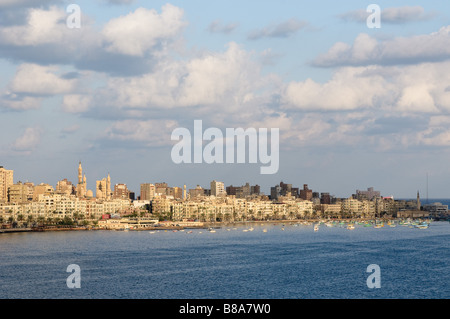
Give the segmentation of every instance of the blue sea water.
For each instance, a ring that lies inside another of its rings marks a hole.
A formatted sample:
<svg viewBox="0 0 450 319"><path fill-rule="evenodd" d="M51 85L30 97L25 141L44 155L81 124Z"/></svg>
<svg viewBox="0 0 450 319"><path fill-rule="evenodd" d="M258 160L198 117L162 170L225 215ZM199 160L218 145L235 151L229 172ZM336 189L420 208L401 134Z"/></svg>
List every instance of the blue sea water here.
<svg viewBox="0 0 450 319"><path fill-rule="evenodd" d="M358 225L353 231L343 228L322 226L316 233L311 226L276 225L272 224L254 225L254 231L242 231L250 226L225 226L213 233L203 230L151 233L147 231L85 231L0 234L0 299L14 298L63 299L81 298L156 299L213 299L367 299L391 298L400 299L446 299L450 297L450 222L433 222L427 230L400 226L376 229ZM81 271L81 288L69 289L65 281L71 273L65 272L70 264L79 264ZM367 285L367 267L372 264L380 265L381 287L370 289Z"/></svg>

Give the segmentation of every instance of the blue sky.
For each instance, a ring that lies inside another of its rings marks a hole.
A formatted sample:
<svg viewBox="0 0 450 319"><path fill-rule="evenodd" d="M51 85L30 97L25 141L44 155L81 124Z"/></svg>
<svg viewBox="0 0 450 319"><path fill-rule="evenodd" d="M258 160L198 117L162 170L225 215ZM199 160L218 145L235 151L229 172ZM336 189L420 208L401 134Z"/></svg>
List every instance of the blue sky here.
<svg viewBox="0 0 450 319"><path fill-rule="evenodd" d="M82 161L90 189L94 189L96 180L111 174L112 183L125 183L138 194L140 183L168 182L171 186L207 187L213 179L224 181L225 185L260 184L264 193L281 181L300 187L307 183L314 191L327 192L342 197L372 186L387 196L414 197L418 189L425 197L428 172L430 197L450 197L450 169L447 164L450 153L450 5L442 1L380 1L374 2L348 1L171 1L58 1L0 0L0 164L15 171L15 180L54 184L65 177L76 183L78 161ZM205 128L252 127L280 128L280 169L276 175L259 174L260 164L174 164L171 160L171 131L177 127L192 128L194 119L202 119ZM81 29L70 29L66 27L67 5L77 3L81 10ZM371 29L366 26L367 5L377 3L381 9L381 29Z"/></svg>

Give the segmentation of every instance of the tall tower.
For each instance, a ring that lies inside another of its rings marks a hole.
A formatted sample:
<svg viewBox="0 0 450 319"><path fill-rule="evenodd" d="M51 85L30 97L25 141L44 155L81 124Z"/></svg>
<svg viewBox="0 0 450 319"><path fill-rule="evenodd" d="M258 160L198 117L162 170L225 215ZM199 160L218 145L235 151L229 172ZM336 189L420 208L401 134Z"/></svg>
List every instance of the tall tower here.
<svg viewBox="0 0 450 319"><path fill-rule="evenodd" d="M417 210L420 210L421 208L421 204L420 200L419 191L417 191Z"/></svg>
<svg viewBox="0 0 450 319"><path fill-rule="evenodd" d="M183 200L186 200L186 185L184 185L183 194Z"/></svg>
<svg viewBox="0 0 450 319"><path fill-rule="evenodd" d="M106 199L109 200L111 199L111 183L110 174L108 173L106 184Z"/></svg>
<svg viewBox="0 0 450 319"><path fill-rule="evenodd" d="M78 198L84 198L87 192L86 186L87 186L86 180L86 176L84 175L83 177L83 169L82 171L81 161L79 162L78 173L78 184L76 190L76 194Z"/></svg>
<svg viewBox="0 0 450 319"><path fill-rule="evenodd" d="M78 173L78 184L82 184L83 180L82 170L81 161L79 162Z"/></svg>

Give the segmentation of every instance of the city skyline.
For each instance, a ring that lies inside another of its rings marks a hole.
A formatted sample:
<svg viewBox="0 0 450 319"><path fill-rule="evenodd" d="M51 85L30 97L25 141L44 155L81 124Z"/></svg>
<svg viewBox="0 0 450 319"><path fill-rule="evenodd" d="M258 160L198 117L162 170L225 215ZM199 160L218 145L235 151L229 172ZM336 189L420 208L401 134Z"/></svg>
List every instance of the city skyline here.
<svg viewBox="0 0 450 319"><path fill-rule="evenodd" d="M14 169L16 181L56 184L61 179L78 180L72 172L73 163L83 162L88 176L88 188L94 190L96 185L90 183L105 178L109 172L115 172L112 183L125 183L137 193L140 183L155 181L192 188L198 184L205 188L214 178L228 185L258 184L265 193L282 180L344 197L358 189L373 187L398 198L413 198L417 191L432 198L450 198L450 168L443 159L450 155L450 88L450 14L450 3L379 1L381 24L379 28L371 28L367 23L367 4L356 1L337 2L276 1L216 1L212 4L199 1L81 0L73 8L71 1L61 0L7 1L0 4L0 128L0 165ZM279 129L279 168L275 174L260 175L261 164L176 164L171 157L171 133L177 128L193 129L195 120L202 120L204 127L227 128ZM76 23L77 7L81 19Z"/></svg>
<svg viewBox="0 0 450 319"><path fill-rule="evenodd" d="M76 179L72 179L68 177L61 177L54 183L50 183L46 181L37 182L26 180L18 180L12 176L16 173L14 169L8 168L0 165L0 168L11 173L12 171L10 184L27 183L31 183L35 186L42 184L53 186L56 185L56 189L58 185L62 182L72 186L74 194L78 197L85 197L89 193L89 198L93 198L100 200L109 198L114 192L113 186L125 186L128 191L134 194L134 200L142 199L143 185L153 185L153 193L155 193L155 186L163 184L168 188L179 188L182 193L184 188L187 192L199 187L204 190L209 190L210 195L215 195L213 183L222 185L221 188L225 195L230 195L226 189L231 188L240 188L246 186L257 187L259 194L271 197L273 189L278 186L287 185L297 192L294 193L302 199L302 190L307 190L321 195L326 194L335 198L348 198L359 193L377 193L379 197L392 197L398 199L414 199L413 195L405 197L397 196L394 194L387 194L382 191L374 190L374 186L368 186L364 188L356 188L348 194L342 196L338 196L326 189L309 188L311 184L303 183L294 183L290 180L282 180L272 185L269 185L267 189L251 181L247 181L241 184L237 183L220 181L213 178L206 186L195 182L191 184L181 183L167 183L165 180L143 181L135 188L131 187L126 181L116 181L110 176L110 172L107 173L107 177L92 180L86 176L86 171L82 166L82 162L79 160L77 170L78 174ZM429 199L427 191L421 194L421 198L425 200ZM421 191L417 189L417 197ZM112 193L107 195L107 189ZM4 181L0 185L4 188ZM99 184L101 193L99 197ZM183 194L178 198L184 198ZM7 188L4 190L7 195Z"/></svg>

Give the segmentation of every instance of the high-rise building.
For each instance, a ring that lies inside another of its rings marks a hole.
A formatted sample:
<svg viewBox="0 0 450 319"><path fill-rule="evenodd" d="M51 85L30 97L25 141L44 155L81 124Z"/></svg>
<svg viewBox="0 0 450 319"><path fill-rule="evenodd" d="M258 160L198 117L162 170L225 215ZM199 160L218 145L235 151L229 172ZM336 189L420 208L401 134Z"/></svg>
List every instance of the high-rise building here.
<svg viewBox="0 0 450 319"><path fill-rule="evenodd" d="M302 190L300 190L300 198L302 198L304 200L311 200L312 198L312 190L309 189L307 184L304 184Z"/></svg>
<svg viewBox="0 0 450 319"><path fill-rule="evenodd" d="M15 184L14 184L9 187L9 202L19 204L24 203L33 198L29 198L30 191L29 189L29 185L19 182Z"/></svg>
<svg viewBox="0 0 450 319"><path fill-rule="evenodd" d="M128 189L126 184L115 184L112 198L115 199L129 199L130 197L130 192Z"/></svg>
<svg viewBox="0 0 450 319"><path fill-rule="evenodd" d="M0 202L7 202L8 200L8 190L10 186L14 184L13 181L13 170L8 170L6 169L2 166L0 166Z"/></svg>
<svg viewBox="0 0 450 319"><path fill-rule="evenodd" d="M140 200L152 200L155 196L155 185L153 184L148 183L144 183L140 185Z"/></svg>
<svg viewBox="0 0 450 319"><path fill-rule="evenodd" d="M50 195L54 193L54 191L53 186L50 185L45 183L41 183L41 184L34 186L33 196L33 200L36 201L39 199L39 195Z"/></svg>
<svg viewBox="0 0 450 319"><path fill-rule="evenodd" d="M224 184L225 183L214 180L210 183L211 187L211 196L217 196L215 197L226 196L226 194L227 194L225 190Z"/></svg>
<svg viewBox="0 0 450 319"><path fill-rule="evenodd" d="M55 191L58 194L66 195L67 196L71 195L75 193L75 188L72 183L66 179L64 179L62 180L57 182L56 188Z"/></svg>
<svg viewBox="0 0 450 319"><path fill-rule="evenodd" d="M356 198L361 200L364 199L371 200L374 198L380 198L380 192L378 191L374 191L374 189L375 188L371 187L367 189L367 191L356 190Z"/></svg>

